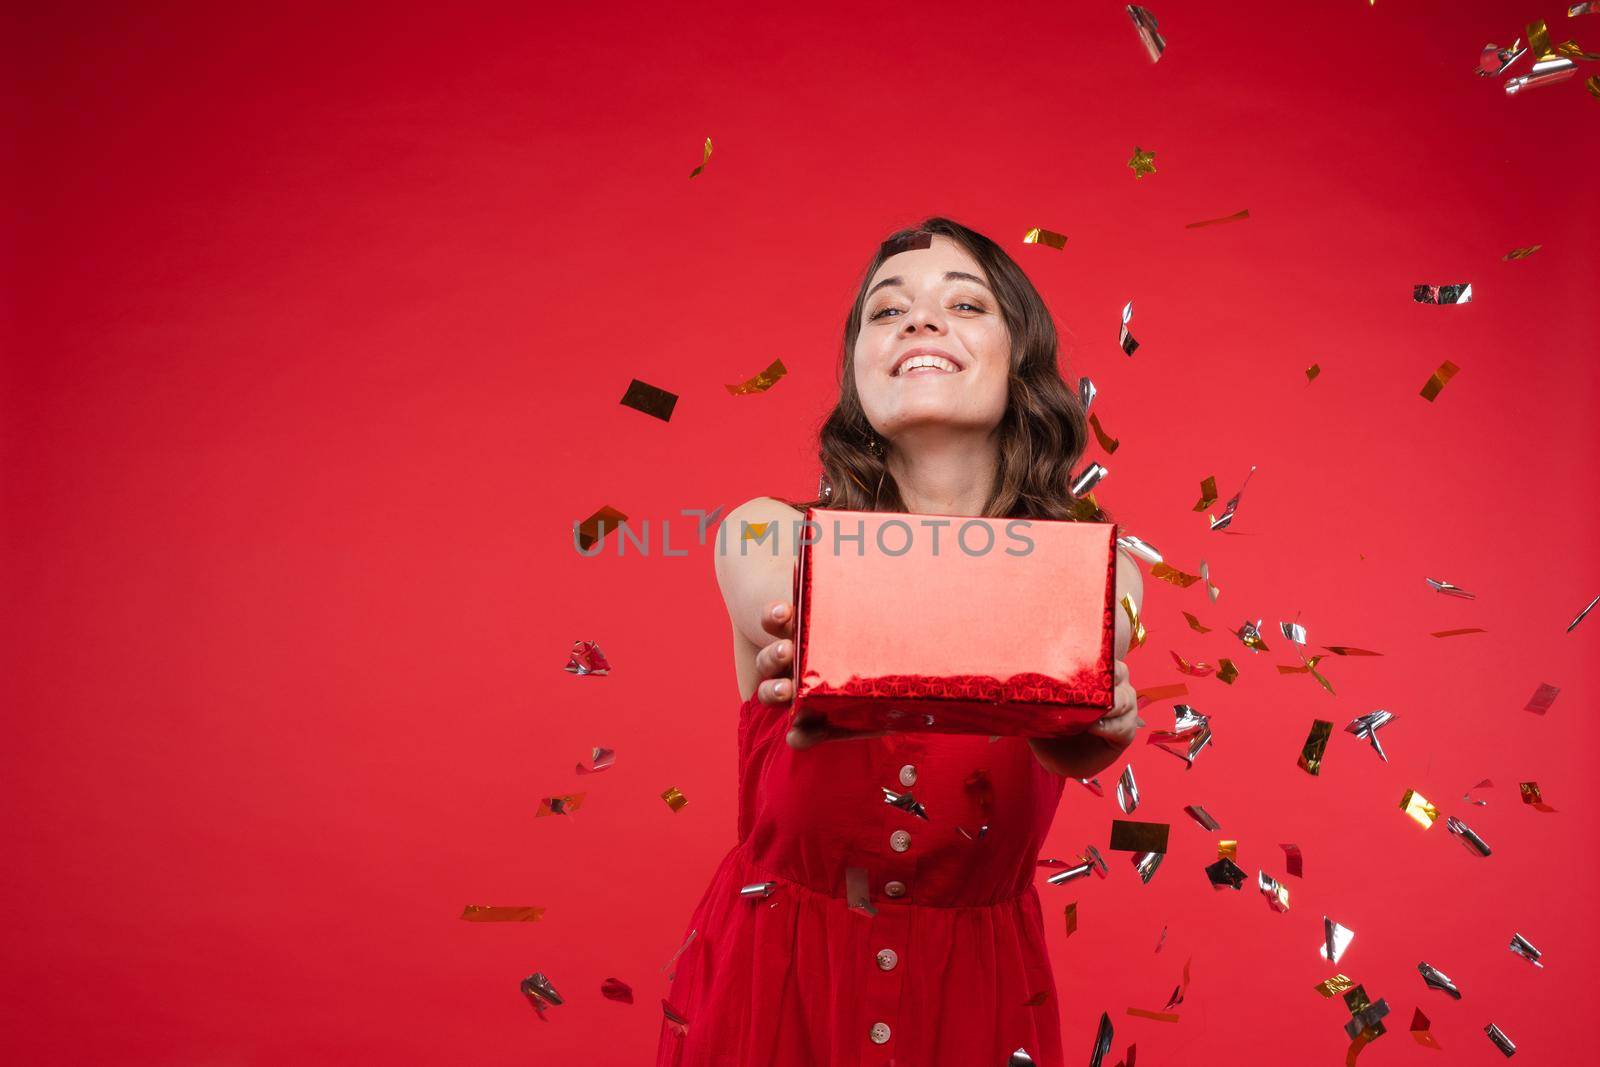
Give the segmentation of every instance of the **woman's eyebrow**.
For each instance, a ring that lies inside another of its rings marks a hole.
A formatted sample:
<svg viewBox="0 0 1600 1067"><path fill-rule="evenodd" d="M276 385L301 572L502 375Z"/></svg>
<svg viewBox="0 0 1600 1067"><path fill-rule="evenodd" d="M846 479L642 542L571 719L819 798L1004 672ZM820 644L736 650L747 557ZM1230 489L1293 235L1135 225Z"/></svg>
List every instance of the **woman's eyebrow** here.
<svg viewBox="0 0 1600 1067"><path fill-rule="evenodd" d="M964 280L976 283L987 289L990 288L982 278L966 272L956 271L947 271L944 276L944 280L949 281ZM904 279L899 276L892 276L880 281L869 290L865 296L869 297L878 290L886 286L904 286Z"/></svg>

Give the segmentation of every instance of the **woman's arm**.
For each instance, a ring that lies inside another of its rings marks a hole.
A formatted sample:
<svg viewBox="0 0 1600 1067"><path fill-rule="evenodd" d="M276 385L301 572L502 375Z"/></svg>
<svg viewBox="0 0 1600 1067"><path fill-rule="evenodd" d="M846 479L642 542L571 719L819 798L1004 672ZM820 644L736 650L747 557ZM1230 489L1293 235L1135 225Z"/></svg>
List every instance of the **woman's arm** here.
<svg viewBox="0 0 1600 1067"><path fill-rule="evenodd" d="M1119 548L1117 554L1114 624L1115 686L1112 710L1083 733L1056 738L1030 738L1029 743L1042 766L1055 773L1074 778L1089 778L1115 763L1133 739L1137 725L1137 696L1130 682L1125 661L1132 634L1130 622L1120 602L1125 594L1132 600L1137 611L1142 611L1142 578L1137 565L1127 553Z"/></svg>
<svg viewBox="0 0 1600 1067"><path fill-rule="evenodd" d="M773 641L773 636L763 624L763 616L777 600L788 604L793 596L794 523L803 518L802 513L778 500L760 496L741 505L726 516L714 542L714 569L735 634L759 650ZM760 541L742 539L746 523L756 527L763 523L776 523Z"/></svg>

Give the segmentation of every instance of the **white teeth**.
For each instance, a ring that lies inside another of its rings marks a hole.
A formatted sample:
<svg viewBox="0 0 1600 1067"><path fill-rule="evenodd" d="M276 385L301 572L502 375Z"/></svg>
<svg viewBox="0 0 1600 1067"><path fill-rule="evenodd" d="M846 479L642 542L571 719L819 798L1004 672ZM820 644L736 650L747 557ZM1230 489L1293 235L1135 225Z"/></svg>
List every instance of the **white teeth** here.
<svg viewBox="0 0 1600 1067"><path fill-rule="evenodd" d="M902 375L912 370L922 367L932 367L947 372L957 372L960 368L951 361L940 357L928 355L921 355L906 360L899 368L895 374Z"/></svg>

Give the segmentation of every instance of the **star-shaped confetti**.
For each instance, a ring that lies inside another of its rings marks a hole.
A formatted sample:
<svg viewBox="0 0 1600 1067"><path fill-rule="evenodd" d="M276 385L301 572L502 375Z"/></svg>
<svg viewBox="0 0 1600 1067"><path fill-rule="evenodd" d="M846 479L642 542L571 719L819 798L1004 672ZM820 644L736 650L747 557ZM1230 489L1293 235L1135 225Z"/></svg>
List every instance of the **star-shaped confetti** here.
<svg viewBox="0 0 1600 1067"><path fill-rule="evenodd" d="M1127 165L1134 170L1136 179L1146 174L1155 172L1153 151L1147 152L1136 146L1132 156Z"/></svg>

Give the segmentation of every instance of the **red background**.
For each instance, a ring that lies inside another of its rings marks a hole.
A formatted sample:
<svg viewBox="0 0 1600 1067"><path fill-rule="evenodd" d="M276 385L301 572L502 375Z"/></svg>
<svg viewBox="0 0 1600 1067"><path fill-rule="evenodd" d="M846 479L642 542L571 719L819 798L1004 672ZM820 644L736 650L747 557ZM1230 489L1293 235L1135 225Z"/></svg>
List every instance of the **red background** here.
<svg viewBox="0 0 1600 1067"><path fill-rule="evenodd" d="M1170 47L1152 66L1119 3L842 6L779 14L734 5L348 6L79 5L10 14L4 494L5 909L4 1012L9 1046L29 1062L179 1064L530 1062L634 1065L654 1053L664 964L734 827L735 683L710 556L578 559L569 524L608 503L641 521L815 486L814 430L834 395L838 334L861 268L889 230L943 212L995 237L1028 269L1070 340L1068 374L1094 377L1102 421L1122 442L1098 497L1180 568L1210 559L1222 598L1147 582L1150 643L1129 660L1137 686L1179 681L1167 651L1239 662L1237 685L1191 680L1191 703L1213 716L1217 740L1192 769L1142 744L1132 750L1148 818L1173 822L1172 851L1148 887L1116 853L1110 879L1042 887L1070 1060L1086 1059L1103 1009L1146 1064L1343 1061L1345 1009L1311 987L1339 969L1394 1009L1361 1063L1500 1063L1481 1027L1497 1021L1534 1064L1591 1056L1597 787L1591 729L1600 616L1562 631L1600 587L1593 165L1600 106L1575 80L1512 97L1472 72L1484 41L1508 42L1533 17L1600 50L1600 18L1566 19L1559 3L1166 3L1154 7ZM1284 874L1279 841L1307 854L1286 915L1205 882L1216 842L1181 813L1189 802L1215 813L1247 870ZM1275 623L1299 614L1315 642L1375 648L1383 659L1323 661L1338 697L1271 666L1292 661ZM1294 766L1312 718L1344 723L1379 706L1399 716L1384 734L1390 762L1338 731L1318 779ZM1106 840L1114 804L1070 784L1050 844L1057 856ZM1206 474L1229 494L1258 465L1230 535L1190 511ZM682 395L669 424L617 404L633 376ZM547 906L542 923L480 926L457 919L466 903ZM1161 1008L1190 956L1194 979L1176 1025L1125 1017L1126 1006ZM574 639L599 640L615 673L582 679L561 671ZM541 1025L516 988L542 969L568 1000ZM1324 913L1357 931L1337 969L1316 955ZM1415 306L1416 282L1474 284L1470 306ZM1445 832L1443 815L1461 814L1496 850L1479 860ZM1424 832L1397 808L1408 787L1440 805L1441 823ZM791 373L762 396L725 392L778 357ZM572 819L532 819L540 796L588 790ZM573 766L596 743L619 750L614 770L584 780ZM1227 630L1263 617L1271 654L1251 655ZM1417 390L1446 357L1462 370L1432 405ZM1433 1018L1442 1058L1405 1033L1416 1005ZM1423 987L1419 959L1458 981L1461 1003ZM1117 311L1132 298L1137 356L1117 350ZM1521 710L1542 680L1564 689L1545 718ZM1541 972L1506 950L1515 929L1546 952ZM1065 252L1020 243L1031 225L1068 233ZM1156 151L1157 173L1137 180L1125 164L1135 145ZM1519 780L1538 780L1555 815L1519 803ZM607 975L635 987L631 1008L598 997ZM1476 591L1475 603L1433 594L1424 575ZM1250 220L1191 231L1183 224L1246 209ZM1429 631L1476 624L1489 633L1441 640ZM675 815L658 798L671 785L690 799ZM1081 919L1069 940L1058 917L1072 899ZM1487 776L1486 808L1457 799ZM1180 607L1217 629L1192 634Z"/></svg>

